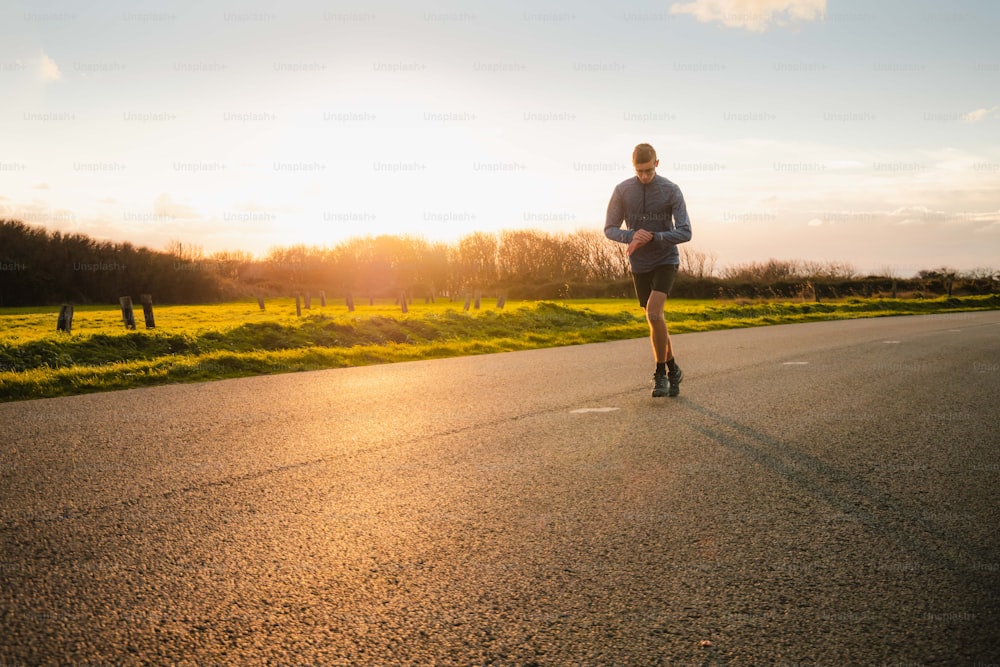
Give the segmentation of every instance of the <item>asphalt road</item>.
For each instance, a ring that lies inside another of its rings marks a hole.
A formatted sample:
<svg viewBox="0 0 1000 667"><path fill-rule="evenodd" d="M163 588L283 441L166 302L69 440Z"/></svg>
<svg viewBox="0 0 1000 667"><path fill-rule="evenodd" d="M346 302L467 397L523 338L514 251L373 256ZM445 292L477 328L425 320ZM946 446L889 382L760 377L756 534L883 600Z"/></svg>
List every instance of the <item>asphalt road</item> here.
<svg viewBox="0 0 1000 667"><path fill-rule="evenodd" d="M641 340L0 404L0 665L42 664L801 665L983 665L1000 663L1000 312L805 324L674 336L685 378L681 397L652 399L648 342Z"/></svg>

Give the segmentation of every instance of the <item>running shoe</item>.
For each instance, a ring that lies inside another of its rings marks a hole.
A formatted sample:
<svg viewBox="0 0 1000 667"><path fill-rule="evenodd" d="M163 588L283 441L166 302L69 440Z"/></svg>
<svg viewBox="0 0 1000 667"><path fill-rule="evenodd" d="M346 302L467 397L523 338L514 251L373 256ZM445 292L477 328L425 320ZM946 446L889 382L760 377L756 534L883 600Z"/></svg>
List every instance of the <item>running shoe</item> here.
<svg viewBox="0 0 1000 667"><path fill-rule="evenodd" d="M669 382L669 397L675 397L679 395L679 385L683 378L683 372L678 366L676 372L668 372L667 376L666 376Z"/></svg>

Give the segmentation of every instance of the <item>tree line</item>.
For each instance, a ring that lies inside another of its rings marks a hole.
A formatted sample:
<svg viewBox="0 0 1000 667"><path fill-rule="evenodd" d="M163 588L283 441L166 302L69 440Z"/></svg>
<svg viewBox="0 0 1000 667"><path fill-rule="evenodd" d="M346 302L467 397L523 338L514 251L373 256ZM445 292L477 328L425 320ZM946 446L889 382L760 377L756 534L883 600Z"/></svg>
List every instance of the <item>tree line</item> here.
<svg viewBox="0 0 1000 667"><path fill-rule="evenodd" d="M0 306L50 305L56 303L116 303L120 296L151 294L158 303L199 303L255 296L288 296L301 293L368 296L457 297L476 290L516 298L631 297L632 291L625 246L607 241L600 230L580 230L565 235L532 230L506 230L495 233L473 232L453 243L431 242L419 237L386 235L352 238L331 247L298 245L274 248L262 259L240 250L205 254L200 246L174 241L163 252L127 243L100 242L81 234L62 234L8 219L0 222ZM831 297L904 291L981 293L997 290L1000 275L988 269L962 273L945 268L925 271L908 279L893 275L861 276L848 264L774 260L719 267L715 254L686 244L681 247L682 269L673 295L681 298L800 297Z"/></svg>
<svg viewBox="0 0 1000 667"><path fill-rule="evenodd" d="M127 295L154 294L160 301L176 303L217 300L222 294L221 283L212 274L194 271L179 271L177 257L128 243L99 242L83 234L65 234L27 225L20 221L0 220L0 306L28 306L58 303L116 303L119 297Z"/></svg>

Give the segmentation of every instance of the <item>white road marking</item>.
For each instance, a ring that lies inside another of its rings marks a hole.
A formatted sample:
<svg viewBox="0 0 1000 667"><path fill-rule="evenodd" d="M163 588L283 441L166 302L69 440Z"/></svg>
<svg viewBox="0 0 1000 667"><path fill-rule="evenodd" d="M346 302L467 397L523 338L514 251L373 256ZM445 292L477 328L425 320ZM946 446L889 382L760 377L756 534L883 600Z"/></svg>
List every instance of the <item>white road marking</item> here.
<svg viewBox="0 0 1000 667"><path fill-rule="evenodd" d="M617 407L597 407L595 408L582 408L571 410L571 413L581 413L598 412L598 413L615 411L621 409Z"/></svg>
<svg viewBox="0 0 1000 667"><path fill-rule="evenodd" d="M789 362L783 362L782 366L783 365L789 366L794 365L807 365L811 362L805 361L791 361Z"/></svg>
<svg viewBox="0 0 1000 667"><path fill-rule="evenodd" d="M886 344L898 344L901 342L898 340L885 340L887 341L882 341Z"/></svg>

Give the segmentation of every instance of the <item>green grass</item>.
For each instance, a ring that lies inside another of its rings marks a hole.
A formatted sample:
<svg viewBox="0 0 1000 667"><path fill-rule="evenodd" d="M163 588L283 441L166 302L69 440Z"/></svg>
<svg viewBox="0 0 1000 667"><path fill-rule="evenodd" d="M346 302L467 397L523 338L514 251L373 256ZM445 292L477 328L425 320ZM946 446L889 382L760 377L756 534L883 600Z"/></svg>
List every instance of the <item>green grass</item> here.
<svg viewBox="0 0 1000 667"><path fill-rule="evenodd" d="M641 311L632 300L602 299L555 302L510 302L500 311L493 300L483 300L482 309L463 312L463 303L442 301L432 304L413 302L407 315L393 302L363 303L352 314L341 304L307 310L297 317L293 299L273 299L262 312L255 301L199 306L156 306L156 329L144 330L141 308L137 310L137 331L125 331L119 309L106 306L77 306L71 335L55 331L58 308L0 309L0 401L31 399L163 384L468 355L643 337L649 332ZM667 315L672 333L836 319L958 311L1000 309L1000 296L941 299L852 299L825 303L668 300Z"/></svg>

